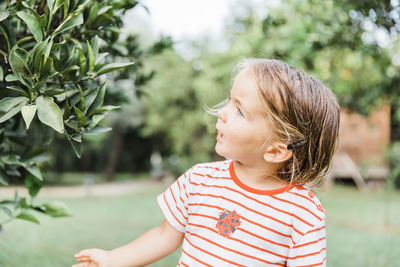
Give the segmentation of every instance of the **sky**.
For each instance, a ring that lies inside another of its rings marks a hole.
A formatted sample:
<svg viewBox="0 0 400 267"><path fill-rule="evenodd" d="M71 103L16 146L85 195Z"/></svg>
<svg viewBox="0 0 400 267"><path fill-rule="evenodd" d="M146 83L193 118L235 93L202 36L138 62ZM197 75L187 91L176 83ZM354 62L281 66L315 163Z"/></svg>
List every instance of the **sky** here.
<svg viewBox="0 0 400 267"><path fill-rule="evenodd" d="M174 0L148 0L143 2L149 7L151 19L154 23L155 30L172 35L175 39L193 39L202 34L213 35L217 35L221 32L223 25L223 21L228 15L228 0Z"/></svg>
<svg viewBox="0 0 400 267"><path fill-rule="evenodd" d="M190 59L196 57L196 51L188 44L188 40L197 40L206 36L208 40L213 43L213 48L218 51L222 51L227 49L227 42L224 42L222 34L226 21L229 20L233 7L236 13L240 11L240 3L246 2L263 7L256 9L260 12L259 16L265 16L268 8L267 7L273 5L279 5L280 0L198 0L143 0L142 3L147 6L149 13L142 7L136 7L128 12L124 18L126 30L132 33L138 33L144 45L153 43L161 34L165 36L171 36L174 41L174 47L183 58Z"/></svg>

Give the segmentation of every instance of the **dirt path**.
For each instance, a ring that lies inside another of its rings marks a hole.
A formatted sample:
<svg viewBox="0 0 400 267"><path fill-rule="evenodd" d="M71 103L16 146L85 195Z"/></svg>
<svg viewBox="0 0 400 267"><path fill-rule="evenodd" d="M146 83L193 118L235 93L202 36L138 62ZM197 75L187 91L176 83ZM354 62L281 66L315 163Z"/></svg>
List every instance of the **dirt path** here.
<svg viewBox="0 0 400 267"><path fill-rule="evenodd" d="M72 198L92 196L115 196L144 190L154 188L166 188L172 181L164 181L160 182L152 179L141 179L131 181L117 182L91 185L69 186L44 186L39 193L38 197ZM20 196L28 196L28 190L22 186L17 186L13 187L0 187L0 199L8 199L13 198L16 190Z"/></svg>

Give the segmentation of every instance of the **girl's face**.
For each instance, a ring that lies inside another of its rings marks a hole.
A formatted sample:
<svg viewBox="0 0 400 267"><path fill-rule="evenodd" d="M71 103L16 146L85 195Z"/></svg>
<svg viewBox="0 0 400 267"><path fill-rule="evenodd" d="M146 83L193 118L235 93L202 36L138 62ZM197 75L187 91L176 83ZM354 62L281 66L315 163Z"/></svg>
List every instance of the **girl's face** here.
<svg viewBox="0 0 400 267"><path fill-rule="evenodd" d="M228 104L218 111L218 120L216 126L218 132L217 139L217 143L215 149L218 154L226 158L231 159L246 164L252 165L264 163L263 157L263 153L267 144L267 140L271 138L271 133L265 113L264 105L258 91L256 83L253 77L249 71L244 70L239 73L236 79L231 90Z"/></svg>

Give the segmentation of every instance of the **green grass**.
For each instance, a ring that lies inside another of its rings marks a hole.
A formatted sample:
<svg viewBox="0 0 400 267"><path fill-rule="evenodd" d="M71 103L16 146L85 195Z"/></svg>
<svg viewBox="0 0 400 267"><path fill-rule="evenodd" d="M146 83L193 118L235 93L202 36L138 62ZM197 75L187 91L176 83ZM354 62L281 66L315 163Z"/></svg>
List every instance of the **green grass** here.
<svg viewBox="0 0 400 267"><path fill-rule="evenodd" d="M72 172L58 173L50 172L46 174L46 185L67 186L77 185L81 185L85 183L85 178L88 174L78 172ZM141 173L134 173L136 174L128 173L116 173L113 178L114 182L131 180L134 179L141 179L146 178L150 176L146 171ZM103 183L108 182L105 177L103 173L91 173L90 175L93 180L91 181L95 184Z"/></svg>
<svg viewBox="0 0 400 267"><path fill-rule="evenodd" d="M144 192L117 197L64 199L63 201L75 212L74 216L69 218L51 219L40 215L41 226L22 221L17 221L4 225L4 231L0 233L0 266L28 266L32 267L61 266L69 266L75 262L73 255L82 248L96 247L110 249L127 243L137 237L145 231L159 224L163 219L156 202L156 195L164 190L160 185L160 189L150 189ZM353 188L349 187L336 187L319 195L324 204L327 215L328 266L338 267L359 266L398 266L398 256L400 252L400 193L392 194L380 192L363 195ZM175 266L181 252L177 252L150 266ZM49 199L38 199L38 203Z"/></svg>

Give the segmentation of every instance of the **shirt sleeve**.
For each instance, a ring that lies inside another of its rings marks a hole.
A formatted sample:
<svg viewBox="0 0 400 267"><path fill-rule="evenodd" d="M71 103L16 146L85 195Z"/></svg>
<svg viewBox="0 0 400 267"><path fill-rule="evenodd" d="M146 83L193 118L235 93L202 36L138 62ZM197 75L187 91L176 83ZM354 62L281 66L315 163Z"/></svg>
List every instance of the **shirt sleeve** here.
<svg viewBox="0 0 400 267"><path fill-rule="evenodd" d="M189 194L190 180L191 170L188 170L182 175L163 193L158 196L157 199L158 204L166 220L177 230L181 232L185 232L187 222L188 214L188 202Z"/></svg>
<svg viewBox="0 0 400 267"><path fill-rule="evenodd" d="M321 222L316 225L301 238L297 243L293 245L289 252L289 258L287 262L287 266L293 267L318 266L326 266L326 240L325 219L322 219Z"/></svg>

